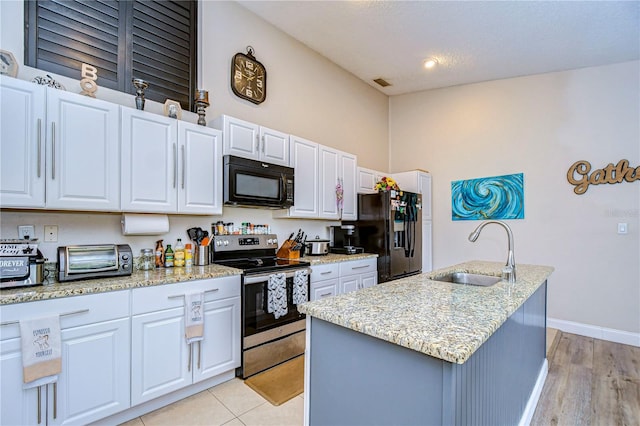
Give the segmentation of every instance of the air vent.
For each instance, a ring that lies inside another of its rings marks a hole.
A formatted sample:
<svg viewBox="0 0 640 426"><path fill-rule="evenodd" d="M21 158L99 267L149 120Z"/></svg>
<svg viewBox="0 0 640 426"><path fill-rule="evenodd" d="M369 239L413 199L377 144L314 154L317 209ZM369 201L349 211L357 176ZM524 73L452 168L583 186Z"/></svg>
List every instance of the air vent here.
<svg viewBox="0 0 640 426"><path fill-rule="evenodd" d="M390 83L383 79L381 78L377 78L379 79L374 79L373 81L382 87L386 87L391 85Z"/></svg>

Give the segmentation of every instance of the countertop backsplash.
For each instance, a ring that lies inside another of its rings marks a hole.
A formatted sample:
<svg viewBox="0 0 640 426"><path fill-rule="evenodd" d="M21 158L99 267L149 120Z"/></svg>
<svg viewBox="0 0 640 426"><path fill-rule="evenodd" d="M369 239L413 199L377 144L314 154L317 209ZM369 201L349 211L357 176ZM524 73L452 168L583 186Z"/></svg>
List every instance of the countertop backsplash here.
<svg viewBox="0 0 640 426"><path fill-rule="evenodd" d="M317 236L323 239L329 239L329 227L340 223L336 221L289 219L272 218L272 210L261 209L225 207L222 216L169 215L170 230L167 234L140 236L123 236L121 229L121 213L73 212L59 212L16 210L2 210L2 221L0 227L0 238L18 238L18 225L34 225L36 236L39 240L39 249L50 262L56 262L58 246L82 244L129 244L135 256L138 256L142 248L155 248L156 241L160 239L164 240L164 245L170 244L174 245L179 237L185 244L190 241L186 230L192 227L199 227L211 233L211 224L221 220L226 223L232 222L236 225L246 222L270 225L272 233L275 233L280 241L284 241L290 233L302 228L311 240ZM58 225L58 242L44 242L44 225Z"/></svg>

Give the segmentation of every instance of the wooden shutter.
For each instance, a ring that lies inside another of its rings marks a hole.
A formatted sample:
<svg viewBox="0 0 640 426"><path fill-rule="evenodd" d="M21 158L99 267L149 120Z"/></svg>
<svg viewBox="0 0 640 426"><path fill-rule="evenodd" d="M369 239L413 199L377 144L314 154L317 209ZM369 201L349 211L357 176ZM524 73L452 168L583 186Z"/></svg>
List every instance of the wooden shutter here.
<svg viewBox="0 0 640 426"><path fill-rule="evenodd" d="M196 66L197 2L193 0L174 1L67 0L25 1L25 58L26 65L76 79L81 79L81 63L87 63L98 68L98 85L133 94L135 90L131 82L132 77L146 79L151 85L145 92L145 98L163 103L167 98L179 101L184 109L191 110L197 77Z"/></svg>

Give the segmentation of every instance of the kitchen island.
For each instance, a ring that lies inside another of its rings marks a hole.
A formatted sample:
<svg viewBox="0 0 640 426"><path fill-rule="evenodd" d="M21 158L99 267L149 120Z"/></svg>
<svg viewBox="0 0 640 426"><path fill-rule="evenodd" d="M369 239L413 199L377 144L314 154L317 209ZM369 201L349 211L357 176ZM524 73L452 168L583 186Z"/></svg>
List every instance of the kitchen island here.
<svg viewBox="0 0 640 426"><path fill-rule="evenodd" d="M305 371L305 421L310 425L369 424L515 424L526 421L532 414L546 376L546 280L554 268L544 266L518 265L518 279L514 285L502 281L490 287L483 287L440 282L435 279L451 272L464 272L500 276L502 263L473 261L419 275L385 283L359 291L304 304L299 309L307 315L307 351Z"/></svg>

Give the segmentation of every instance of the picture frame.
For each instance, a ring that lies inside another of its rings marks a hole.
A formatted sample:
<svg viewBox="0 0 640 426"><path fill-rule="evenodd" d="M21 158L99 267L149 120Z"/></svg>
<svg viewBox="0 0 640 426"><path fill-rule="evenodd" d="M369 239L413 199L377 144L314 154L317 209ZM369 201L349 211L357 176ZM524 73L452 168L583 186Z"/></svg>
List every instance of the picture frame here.
<svg viewBox="0 0 640 426"><path fill-rule="evenodd" d="M18 65L15 57L12 52L0 49L0 74L9 76L13 77L17 77L18 71Z"/></svg>

